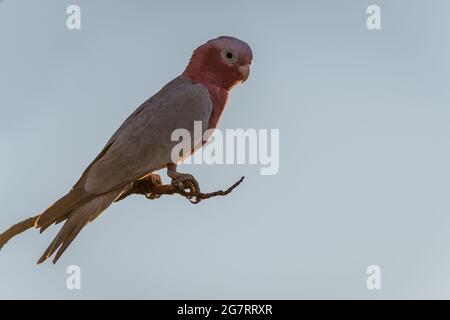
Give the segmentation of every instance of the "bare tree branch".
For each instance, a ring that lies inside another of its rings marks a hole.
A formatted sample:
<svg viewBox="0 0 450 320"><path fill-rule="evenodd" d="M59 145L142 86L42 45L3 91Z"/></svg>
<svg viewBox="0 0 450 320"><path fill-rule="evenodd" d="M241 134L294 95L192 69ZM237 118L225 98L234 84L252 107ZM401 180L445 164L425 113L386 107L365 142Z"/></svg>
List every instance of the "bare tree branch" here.
<svg viewBox="0 0 450 320"><path fill-rule="evenodd" d="M35 223L39 216L40 215L37 216L28 218L14 225L4 232L4 233L0 234L0 249L12 238L17 235L33 227L34 227Z"/></svg>
<svg viewBox="0 0 450 320"><path fill-rule="evenodd" d="M225 196L229 194L239 185L244 181L244 177L242 177L230 187L224 191L222 190L209 193L203 193L194 189L194 183L188 181L181 187L177 187L171 184L165 185L161 183L155 182L155 180L149 177L144 179L133 182L132 186L119 197L115 202L122 200L132 194L137 194L146 196L149 199L156 199L164 195L169 195L178 194L188 199L192 203L196 204L203 200L218 196Z"/></svg>

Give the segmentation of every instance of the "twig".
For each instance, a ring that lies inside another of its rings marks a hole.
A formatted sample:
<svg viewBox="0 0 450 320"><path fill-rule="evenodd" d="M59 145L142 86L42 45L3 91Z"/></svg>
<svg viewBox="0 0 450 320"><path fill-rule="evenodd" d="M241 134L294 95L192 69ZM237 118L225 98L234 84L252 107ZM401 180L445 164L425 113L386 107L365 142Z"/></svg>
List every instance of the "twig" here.
<svg viewBox="0 0 450 320"><path fill-rule="evenodd" d="M17 235L29 229L34 227L35 223L39 216L40 215L37 216L28 218L14 225L0 235L0 249L12 238Z"/></svg>
<svg viewBox="0 0 450 320"><path fill-rule="evenodd" d="M184 185L183 188L178 188L171 184L167 184L155 183L154 179L148 178L133 182L132 186L119 197L116 202L124 199L130 195L134 194L143 195L150 199L156 199L163 195L169 195L178 194L188 199L191 203L196 204L203 200L218 196L225 196L229 194L239 185L244 181L244 177L242 177L225 191L221 190L209 193L204 193L196 191L191 184Z"/></svg>

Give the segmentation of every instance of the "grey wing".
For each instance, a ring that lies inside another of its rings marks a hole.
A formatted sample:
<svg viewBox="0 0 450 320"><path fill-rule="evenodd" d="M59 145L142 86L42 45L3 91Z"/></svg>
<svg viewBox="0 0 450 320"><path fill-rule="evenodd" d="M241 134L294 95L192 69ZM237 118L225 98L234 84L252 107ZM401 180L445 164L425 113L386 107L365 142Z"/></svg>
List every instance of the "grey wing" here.
<svg viewBox="0 0 450 320"><path fill-rule="evenodd" d="M155 96L152 96L134 111L122 124L111 137L102 150L97 156L89 165L85 170L80 178L75 185L75 186L82 182L93 165L100 159L104 156L109 149L113 143L129 124L133 122L136 117L140 114L140 112L151 104Z"/></svg>
<svg viewBox="0 0 450 320"><path fill-rule="evenodd" d="M202 121L202 134L207 128L212 108L212 104L207 88L200 84L195 84L181 76L171 82L127 119L121 127L113 136L107 146L107 151L92 164L87 171L84 189L90 194L101 194L121 187L151 172L162 168L171 162L171 154L173 147L179 142L170 140L174 129L186 129L190 134L192 139L191 144L195 145L201 141L194 141L194 121Z"/></svg>
<svg viewBox="0 0 450 320"><path fill-rule="evenodd" d="M41 233L54 222L60 222L68 218L71 212L80 206L97 197L97 194L92 194L86 191L85 187L87 178L94 164L96 163L106 155L114 142L129 125L135 121L134 119L138 117L141 111L148 107L152 102L155 96L154 96L145 102L133 113L127 119L113 135L103 149L85 170L79 179L68 193L54 203L42 213L36 222L36 226L41 228Z"/></svg>

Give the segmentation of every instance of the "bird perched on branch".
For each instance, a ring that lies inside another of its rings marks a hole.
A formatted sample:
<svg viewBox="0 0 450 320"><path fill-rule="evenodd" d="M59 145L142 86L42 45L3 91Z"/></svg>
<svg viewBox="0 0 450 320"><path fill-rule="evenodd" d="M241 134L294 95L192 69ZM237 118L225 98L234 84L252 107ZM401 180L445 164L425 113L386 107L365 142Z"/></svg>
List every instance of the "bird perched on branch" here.
<svg viewBox="0 0 450 320"><path fill-rule="evenodd" d="M177 163L171 158L172 149L177 142L171 140L171 135L174 130L182 128L188 130L194 138L194 121L201 121L203 131L216 127L226 104L229 92L237 83L247 81L253 56L252 51L248 44L234 37L222 36L204 43L194 51L187 67L181 75L172 80L131 114L114 134L91 164L87 167L79 180L68 193L34 219L34 226L42 232L54 223L65 222L56 237L37 262L41 263L56 253L53 262L57 261L86 224L94 220L117 199L128 190L134 181L149 177L157 182L161 178L151 172L166 168L173 185L183 187L187 181L199 190L198 184L192 175L177 172ZM192 146L201 145L202 141L192 141Z"/></svg>

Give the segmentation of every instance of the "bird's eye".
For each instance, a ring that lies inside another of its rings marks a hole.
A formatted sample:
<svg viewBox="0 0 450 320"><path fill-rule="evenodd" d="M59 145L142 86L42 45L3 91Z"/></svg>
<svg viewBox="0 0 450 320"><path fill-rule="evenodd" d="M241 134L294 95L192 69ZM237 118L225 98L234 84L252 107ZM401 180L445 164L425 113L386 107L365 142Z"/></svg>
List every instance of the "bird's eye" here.
<svg viewBox="0 0 450 320"><path fill-rule="evenodd" d="M237 63L238 59L238 53L233 50L228 48L220 52L222 58L225 63L229 65L233 65Z"/></svg>

